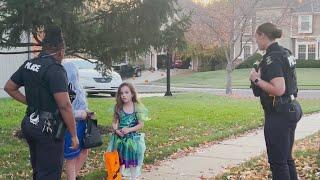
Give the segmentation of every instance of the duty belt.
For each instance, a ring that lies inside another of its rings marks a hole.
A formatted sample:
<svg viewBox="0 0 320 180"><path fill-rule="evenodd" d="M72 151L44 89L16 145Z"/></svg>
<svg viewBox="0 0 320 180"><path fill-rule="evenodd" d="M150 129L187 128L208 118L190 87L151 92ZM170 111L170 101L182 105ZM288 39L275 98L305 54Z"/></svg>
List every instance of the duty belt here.
<svg viewBox="0 0 320 180"><path fill-rule="evenodd" d="M29 106L27 109L27 113L26 113L29 118L30 123L31 123L36 126L37 126L40 120L43 121L44 121L42 131L43 132L52 134L54 130L57 123L58 118L57 113L54 113L40 110Z"/></svg>
<svg viewBox="0 0 320 180"><path fill-rule="evenodd" d="M272 112L277 111L277 108L279 108L279 105L282 106L286 104L290 104L295 101L295 97L294 95L278 96L273 96L269 95L269 97L264 97L261 102L264 110L268 113Z"/></svg>
<svg viewBox="0 0 320 180"><path fill-rule="evenodd" d="M290 95L288 96L273 96L273 106L274 108L275 104L276 101L281 104L290 103L295 100L295 99L294 95Z"/></svg>
<svg viewBox="0 0 320 180"><path fill-rule="evenodd" d="M33 108L35 107L28 106L27 108L26 115L29 116L34 113L38 113L36 114L39 115L39 118L44 118L53 119L57 117L58 113L58 111L56 112L55 113L46 111L40 110L37 108Z"/></svg>

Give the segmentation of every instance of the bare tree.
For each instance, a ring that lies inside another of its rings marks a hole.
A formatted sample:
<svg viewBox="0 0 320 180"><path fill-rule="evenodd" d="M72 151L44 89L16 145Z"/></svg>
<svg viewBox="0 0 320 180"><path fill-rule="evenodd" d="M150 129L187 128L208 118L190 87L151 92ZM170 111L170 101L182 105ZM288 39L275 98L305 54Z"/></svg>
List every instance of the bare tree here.
<svg viewBox="0 0 320 180"><path fill-rule="evenodd" d="M252 40L252 36L248 38L244 39L244 35L249 32L252 34L252 21L254 14L254 10L256 6L260 0L230 0L226 1L214 1L206 6L202 11L198 13L199 19L209 30L213 34L215 42L214 43L221 47L223 47L225 56L227 60L226 73L226 94L232 94L232 73L234 69L234 64L241 54L244 46L243 42L246 43ZM237 42L241 42L240 45L240 51L236 54L234 51L235 46Z"/></svg>
<svg viewBox="0 0 320 180"><path fill-rule="evenodd" d="M257 23L262 23L268 21L272 22L283 27L290 27L290 13L293 0L284 0L275 5L282 8L276 8L277 14L269 13L264 14L263 17L259 16L260 11L270 11L270 9L266 8L264 3L269 3L268 6L273 6L272 2L268 2L260 0L228 0L226 1L213 1L202 8L197 8L194 14L194 24L198 24L195 29L191 34L192 39L197 38L206 43L201 43L204 46L216 45L220 47L224 47L224 53L227 60L226 71L226 94L232 94L232 73L239 58L242 54L245 48L248 43L253 43L254 39L254 33ZM198 30L198 34L197 36L196 30ZM259 8L264 9L265 10L260 10Z"/></svg>

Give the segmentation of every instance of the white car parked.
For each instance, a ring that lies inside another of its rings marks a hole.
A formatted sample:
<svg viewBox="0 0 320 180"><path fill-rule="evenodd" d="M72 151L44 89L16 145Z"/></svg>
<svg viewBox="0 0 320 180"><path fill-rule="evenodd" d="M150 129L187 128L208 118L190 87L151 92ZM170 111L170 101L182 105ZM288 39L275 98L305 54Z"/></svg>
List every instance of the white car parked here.
<svg viewBox="0 0 320 180"><path fill-rule="evenodd" d="M106 76L103 76L102 73L96 70L96 64L97 60L89 60L92 62L78 58L68 58L70 59L65 59L62 61L67 62L72 62L79 70L79 79L82 86L86 92L87 94L91 94L104 93L109 94L114 97L116 94L118 88L122 82L121 76L116 72L114 71L109 71Z"/></svg>

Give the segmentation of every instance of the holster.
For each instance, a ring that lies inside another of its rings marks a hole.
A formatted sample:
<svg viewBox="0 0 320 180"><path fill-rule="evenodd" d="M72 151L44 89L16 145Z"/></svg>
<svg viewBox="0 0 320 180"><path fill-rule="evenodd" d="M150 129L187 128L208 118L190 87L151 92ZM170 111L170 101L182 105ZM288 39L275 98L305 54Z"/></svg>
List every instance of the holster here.
<svg viewBox="0 0 320 180"><path fill-rule="evenodd" d="M273 98L269 96L270 95L265 92L265 91L261 91L260 98L261 103L263 108L266 113L270 113L274 111L273 102L272 103L273 99Z"/></svg>
<svg viewBox="0 0 320 180"><path fill-rule="evenodd" d="M56 121L56 124L54 128L54 132L53 134L55 139L58 140L62 140L64 139L64 135L66 130L66 125L62 119L60 115L58 116L60 116L59 120Z"/></svg>
<svg viewBox="0 0 320 180"><path fill-rule="evenodd" d="M274 111L277 112L290 112L290 110L292 107L291 99L284 97L282 97L276 96L274 100L273 107L274 107Z"/></svg>
<svg viewBox="0 0 320 180"><path fill-rule="evenodd" d="M294 112L295 110L294 103L292 103L296 100L291 100L291 98L289 97L277 97L279 96L275 97L274 104L274 110L277 112L284 112L282 113L289 112Z"/></svg>
<svg viewBox="0 0 320 180"><path fill-rule="evenodd" d="M56 140L60 140L64 139L64 135L66 128L66 126L63 120L59 111L55 112L56 113L44 111L33 107L28 106L26 111L26 115L29 116L33 113L36 112L39 116L39 120L42 121L46 121L46 120L50 121L50 122L52 126L52 134Z"/></svg>

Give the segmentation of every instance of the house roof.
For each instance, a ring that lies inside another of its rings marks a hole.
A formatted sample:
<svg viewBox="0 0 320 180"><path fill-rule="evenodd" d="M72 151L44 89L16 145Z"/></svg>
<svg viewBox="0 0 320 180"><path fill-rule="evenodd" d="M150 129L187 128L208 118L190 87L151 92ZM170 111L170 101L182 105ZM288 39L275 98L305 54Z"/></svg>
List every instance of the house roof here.
<svg viewBox="0 0 320 180"><path fill-rule="evenodd" d="M299 6L292 11L298 13L307 12L320 12L320 0L311 0L307 1L303 3Z"/></svg>
<svg viewBox="0 0 320 180"><path fill-rule="evenodd" d="M290 8L299 6L299 5L301 2L301 0L262 0L258 2L257 8Z"/></svg>

